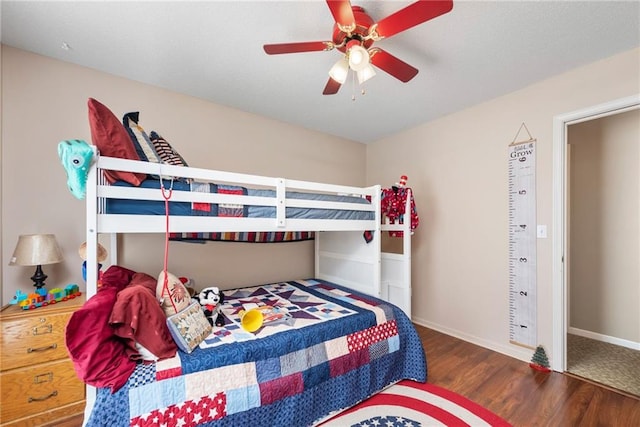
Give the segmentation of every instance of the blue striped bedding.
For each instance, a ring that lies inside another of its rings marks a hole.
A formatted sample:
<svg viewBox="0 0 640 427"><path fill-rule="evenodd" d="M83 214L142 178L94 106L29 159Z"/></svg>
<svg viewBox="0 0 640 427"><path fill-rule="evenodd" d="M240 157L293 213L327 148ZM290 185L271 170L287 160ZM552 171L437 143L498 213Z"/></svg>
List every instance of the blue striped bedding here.
<svg viewBox="0 0 640 427"><path fill-rule="evenodd" d="M113 214L128 214L165 215L164 201L135 200L125 199L106 199L106 213ZM374 218L374 212L344 210L297 208L286 207L286 218L370 220ZM360 197L342 196L326 194L295 192L286 192L286 198L299 199L333 201L368 204L368 201ZM171 215L189 216L194 215L219 216L217 205L212 205L211 209L206 211L194 209L190 202L170 202L169 211ZM242 212L239 216L253 218L276 218L276 208L267 206L242 206ZM255 189L240 187L234 187L242 190L242 194L250 196L275 197L275 191L271 190ZM181 191L191 191L191 184L181 181L173 181L173 189ZM155 179L147 179L139 187L144 188L160 188L160 181ZM112 185L132 187L128 183L117 181ZM215 192L217 187L215 184L208 184L211 188L210 192ZM165 187L169 187L169 183L165 181Z"/></svg>

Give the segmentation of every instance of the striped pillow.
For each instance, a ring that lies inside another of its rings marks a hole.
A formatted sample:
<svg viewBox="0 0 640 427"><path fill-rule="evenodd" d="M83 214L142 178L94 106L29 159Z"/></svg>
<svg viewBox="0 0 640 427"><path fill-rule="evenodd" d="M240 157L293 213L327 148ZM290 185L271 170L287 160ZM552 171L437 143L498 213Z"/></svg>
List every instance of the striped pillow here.
<svg viewBox="0 0 640 427"><path fill-rule="evenodd" d="M172 165L181 166L189 166L180 154L176 151L173 148L169 143L156 132L152 131L149 136L150 139L155 149L155 151L160 158L163 163Z"/></svg>

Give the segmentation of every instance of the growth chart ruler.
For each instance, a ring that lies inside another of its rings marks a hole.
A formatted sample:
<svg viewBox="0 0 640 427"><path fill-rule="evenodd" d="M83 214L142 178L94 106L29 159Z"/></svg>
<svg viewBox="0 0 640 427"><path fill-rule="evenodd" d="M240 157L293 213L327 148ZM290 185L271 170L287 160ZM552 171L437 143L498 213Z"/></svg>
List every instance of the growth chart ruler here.
<svg viewBox="0 0 640 427"><path fill-rule="evenodd" d="M537 346L537 336L536 257L536 190L535 186L536 178L536 148L534 138L529 140L510 144L508 152L509 222L509 304L510 338L511 343L533 348Z"/></svg>

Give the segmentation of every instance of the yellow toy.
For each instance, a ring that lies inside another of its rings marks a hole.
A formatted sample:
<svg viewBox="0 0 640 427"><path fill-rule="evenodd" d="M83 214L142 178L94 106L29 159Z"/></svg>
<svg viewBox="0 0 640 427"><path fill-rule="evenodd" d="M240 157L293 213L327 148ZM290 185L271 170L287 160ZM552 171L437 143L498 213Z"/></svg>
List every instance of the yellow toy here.
<svg viewBox="0 0 640 427"><path fill-rule="evenodd" d="M246 309L239 312L242 328L249 332L253 333L259 329L265 324L274 322L286 318L287 314L278 308L270 306L257 306L253 304L245 304Z"/></svg>

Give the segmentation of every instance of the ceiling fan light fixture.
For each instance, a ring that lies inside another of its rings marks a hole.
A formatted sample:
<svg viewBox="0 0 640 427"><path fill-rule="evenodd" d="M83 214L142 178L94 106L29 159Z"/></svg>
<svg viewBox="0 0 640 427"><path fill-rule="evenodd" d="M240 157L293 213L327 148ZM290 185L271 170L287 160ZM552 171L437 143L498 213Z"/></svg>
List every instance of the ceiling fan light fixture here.
<svg viewBox="0 0 640 427"><path fill-rule="evenodd" d="M334 65L329 73L330 77L323 91L323 95L335 95L347 78L351 69L357 77L361 84L377 74L371 67L373 56L378 55L374 65L402 82L408 82L418 73L417 69L383 50L372 46L376 42L393 36L404 31L438 17L451 11L453 7L453 0L423 1L413 1L408 5L376 22L361 6L352 5L350 0L327 1L334 23L331 41L316 41L270 44L263 45L264 51L270 55L304 52L326 51L336 49L346 57Z"/></svg>
<svg viewBox="0 0 640 427"><path fill-rule="evenodd" d="M353 70L357 72L362 70L367 67L370 63L370 57L368 52L363 46L357 45L350 48L348 52L348 57L349 67Z"/></svg>
<svg viewBox="0 0 640 427"><path fill-rule="evenodd" d="M359 84L362 84L368 80L376 75L376 73L373 67L369 64L367 64L367 66L363 68L363 69L356 72Z"/></svg>
<svg viewBox="0 0 640 427"><path fill-rule="evenodd" d="M349 68L349 64L346 58L347 57L343 57L333 65L329 72L329 76L338 83L343 84L346 80L348 74Z"/></svg>

